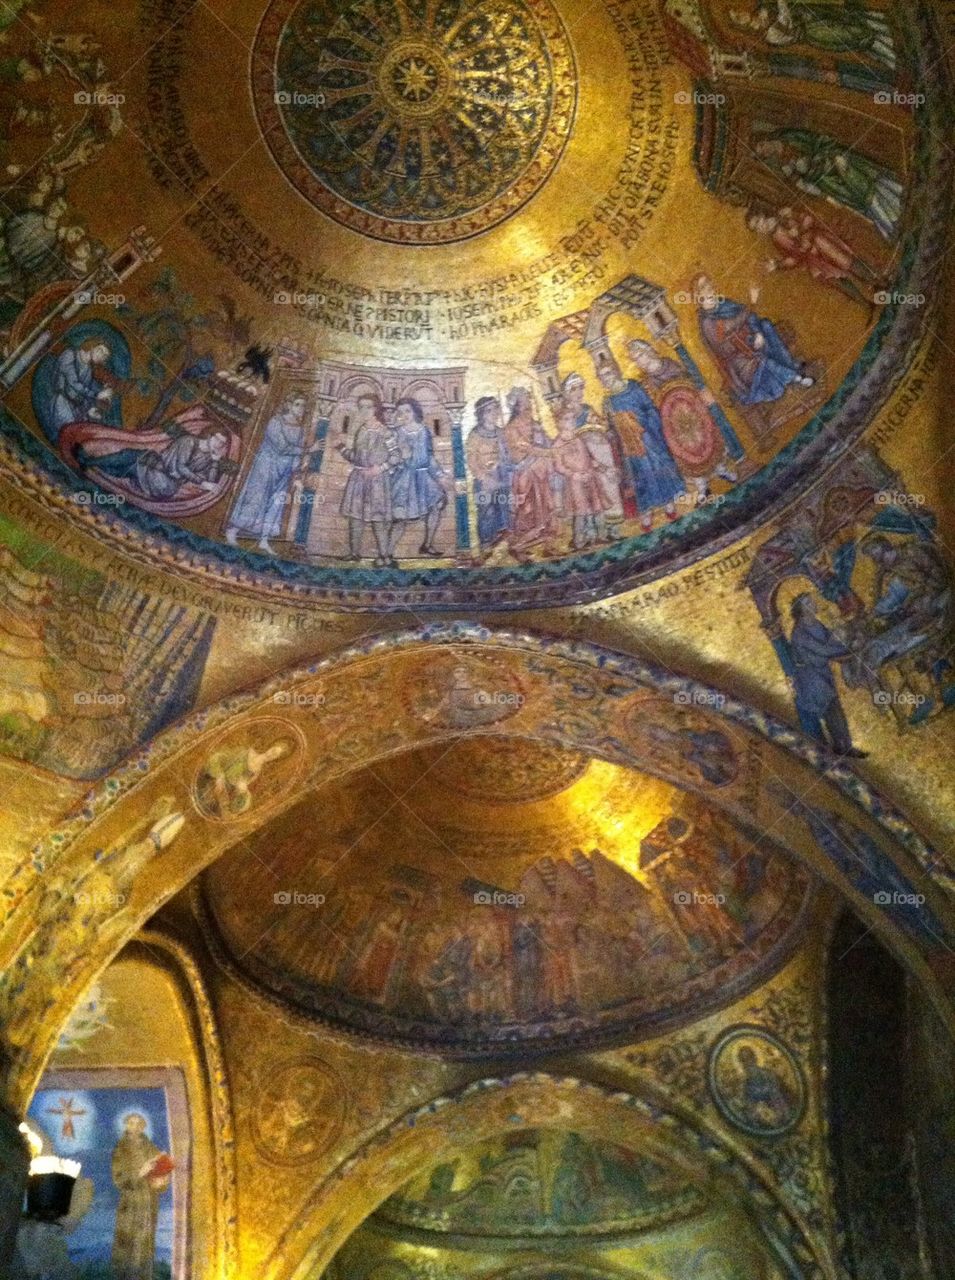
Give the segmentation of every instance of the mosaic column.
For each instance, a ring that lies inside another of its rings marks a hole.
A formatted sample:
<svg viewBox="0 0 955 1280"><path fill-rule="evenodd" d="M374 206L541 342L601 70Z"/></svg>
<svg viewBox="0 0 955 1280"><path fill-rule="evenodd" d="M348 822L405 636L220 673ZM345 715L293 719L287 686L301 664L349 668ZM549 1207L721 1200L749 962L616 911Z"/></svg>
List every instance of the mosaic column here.
<svg viewBox="0 0 955 1280"><path fill-rule="evenodd" d="M20 1132L18 1117L4 1107L0 1107L0 1275L6 1275L10 1273L17 1230L20 1222L29 1163L28 1149Z"/></svg>
<svg viewBox="0 0 955 1280"><path fill-rule="evenodd" d="M293 528L294 543L302 548L307 547L315 503L317 499L319 478L324 460L330 421L330 410L322 409L315 425L314 444L321 447L309 456L303 481L310 480L307 485L303 483L301 494L301 500Z"/></svg>
<svg viewBox="0 0 955 1280"><path fill-rule="evenodd" d="M454 410L452 414L452 435L454 479L456 543L457 556L468 559L475 542L476 516L471 499L471 489L468 475L463 430L463 411Z"/></svg>

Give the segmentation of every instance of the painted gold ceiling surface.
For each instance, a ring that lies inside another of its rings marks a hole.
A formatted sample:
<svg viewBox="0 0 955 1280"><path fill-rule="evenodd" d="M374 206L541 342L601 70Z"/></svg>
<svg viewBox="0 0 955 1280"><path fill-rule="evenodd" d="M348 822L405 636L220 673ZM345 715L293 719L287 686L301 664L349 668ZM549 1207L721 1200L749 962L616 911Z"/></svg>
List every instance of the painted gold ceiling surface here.
<svg viewBox="0 0 955 1280"><path fill-rule="evenodd" d="M780 33L720 2L509 0L471 7L464 0L202 4L155 0L112 6L107 23L97 5L26 2L6 22L14 122L5 141L4 276L0 342L7 466L28 489L42 473L72 519L141 558L233 588L372 607L551 604L594 597L684 564L790 499L865 428L903 370L932 285L930 266L946 216L939 148L941 91L931 20L918 9L905 30L888 9Z"/></svg>
<svg viewBox="0 0 955 1280"><path fill-rule="evenodd" d="M225 966L296 1011L367 1035L473 1055L535 1045L559 1047L678 1021L763 980L789 955L805 924L810 882L794 864L754 845L709 807L646 775L594 760L587 766L569 752L563 778L556 774L557 748L512 742L493 758L491 738L409 753L329 785L229 851L206 872L198 904L211 944Z"/></svg>
<svg viewBox="0 0 955 1280"><path fill-rule="evenodd" d="M215 1222L222 1258L192 1256L195 1271L399 1280L413 1274L576 1280L703 1271L776 1280L785 1255L814 1277L834 1276L845 1237L832 1202L821 974L836 898L897 955L951 1024L954 627L946 228L951 221L952 5L722 0L166 0L11 0L0 11L0 870L0 1081L22 1112L72 1007L56 1070L131 1072L190 1057L171 1022L145 1054L129 1047L158 1005L152 984L107 1026L94 976L158 909L146 946L181 965L194 1047L196 1139L218 1138L187 1175L197 1251Z"/></svg>
<svg viewBox="0 0 955 1280"><path fill-rule="evenodd" d="M630 1231L700 1212L705 1199L683 1176L648 1156L608 1143L599 1143L562 1130L520 1130L491 1141L463 1148L459 1159L429 1167L384 1203L374 1220L384 1226L479 1237L557 1237Z"/></svg>

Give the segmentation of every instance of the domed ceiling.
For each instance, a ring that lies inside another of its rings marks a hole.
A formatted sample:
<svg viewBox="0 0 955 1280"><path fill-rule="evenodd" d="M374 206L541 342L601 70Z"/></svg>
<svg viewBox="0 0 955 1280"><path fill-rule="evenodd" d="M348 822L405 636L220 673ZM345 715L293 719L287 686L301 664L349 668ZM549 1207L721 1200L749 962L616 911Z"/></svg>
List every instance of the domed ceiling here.
<svg viewBox="0 0 955 1280"><path fill-rule="evenodd" d="M590 598L686 562L797 494L821 463L847 447L880 406L922 320L944 207L940 67L927 15L872 7L758 5L717 0L484 0L253 0L76 2L19 0L5 14L4 66L15 106L2 138L0 354L5 468L73 519L136 554L213 582L351 606L512 606Z"/></svg>
<svg viewBox="0 0 955 1280"><path fill-rule="evenodd" d="M783 963L803 933L812 888L799 866L757 847L701 802L652 777L549 747L491 737L409 753L325 787L223 856L205 874L197 904L207 937L221 963L265 993L303 1015L379 1039L472 1056L594 1042L683 1020L758 984Z"/></svg>

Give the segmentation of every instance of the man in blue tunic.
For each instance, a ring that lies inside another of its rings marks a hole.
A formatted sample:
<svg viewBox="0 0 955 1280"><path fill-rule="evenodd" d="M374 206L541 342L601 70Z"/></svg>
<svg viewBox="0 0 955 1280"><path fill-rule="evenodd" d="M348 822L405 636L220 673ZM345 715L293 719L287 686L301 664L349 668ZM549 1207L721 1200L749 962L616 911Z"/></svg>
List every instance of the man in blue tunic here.
<svg viewBox="0 0 955 1280"><path fill-rule="evenodd" d="M852 653L848 646L836 637L816 616L813 598L807 593L801 593L793 602L791 608L794 625L789 642L796 709L802 726L805 731L841 756L861 758L868 754L853 747L848 724L836 686L832 667L833 661L850 658Z"/></svg>
<svg viewBox="0 0 955 1280"><path fill-rule="evenodd" d="M511 525L512 504L511 481L513 469L504 437L503 411L499 400L493 396L484 396L475 405L476 424L466 440L466 453L468 469L473 480L475 502L477 507L478 536L482 552L489 552L508 535Z"/></svg>
<svg viewBox="0 0 955 1280"><path fill-rule="evenodd" d="M275 554L268 538L278 536L282 530L292 482L306 455L306 396L300 393L292 393L268 424L238 499L232 511L226 533L227 542L235 547L239 533L258 538L258 549L268 554Z"/></svg>
<svg viewBox="0 0 955 1280"><path fill-rule="evenodd" d="M397 402L394 416L395 432L400 461L391 476L393 523L389 541L389 557L391 557L406 522L424 520L424 536L418 554L436 558L442 554L433 544L442 513L447 505L446 476L436 460L431 432L425 421L422 405L414 398L405 398Z"/></svg>
<svg viewBox="0 0 955 1280"><path fill-rule="evenodd" d="M694 282L694 291L700 308L699 325L703 340L721 367L733 398L741 407L779 401L791 386L810 389L816 381L788 348L772 322L756 314L752 307L720 297L708 276L700 275ZM752 306L756 305L760 291L754 288L751 293Z"/></svg>
<svg viewBox="0 0 955 1280"><path fill-rule="evenodd" d="M654 508L662 507L668 519L676 519L675 501L686 493L686 485L667 444L659 411L644 387L637 380L625 380L619 366L611 356L604 354L597 370L599 379L608 393L604 403L604 414L617 434L631 475L642 526L648 532L652 526Z"/></svg>

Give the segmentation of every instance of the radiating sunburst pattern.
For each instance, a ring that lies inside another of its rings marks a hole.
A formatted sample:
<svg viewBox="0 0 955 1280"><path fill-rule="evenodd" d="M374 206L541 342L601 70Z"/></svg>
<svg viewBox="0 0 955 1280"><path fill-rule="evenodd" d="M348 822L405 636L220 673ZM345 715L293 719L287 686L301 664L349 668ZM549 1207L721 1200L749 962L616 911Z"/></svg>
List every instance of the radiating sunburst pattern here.
<svg viewBox="0 0 955 1280"><path fill-rule="evenodd" d="M399 242L434 243L466 238L499 222L520 207L537 191L557 163L571 129L576 102L576 72L566 31L547 0L361 0L344 6L327 0L275 0L260 29L259 51L275 69L271 103L264 99L262 80L257 83L257 100L269 142L287 175L321 210L364 233Z"/></svg>

